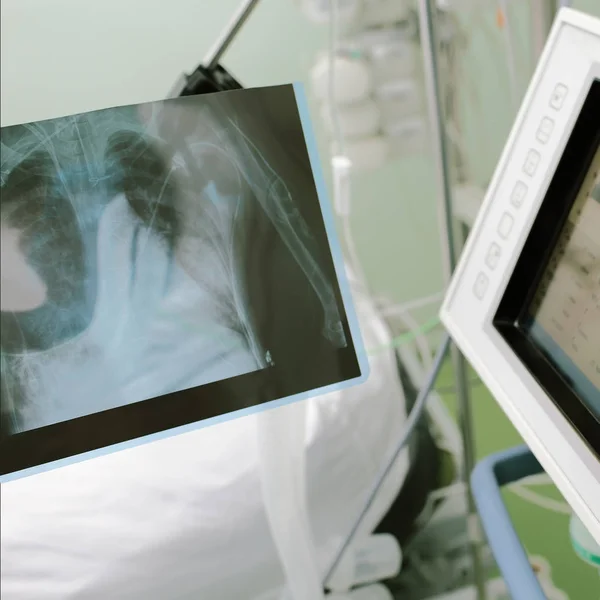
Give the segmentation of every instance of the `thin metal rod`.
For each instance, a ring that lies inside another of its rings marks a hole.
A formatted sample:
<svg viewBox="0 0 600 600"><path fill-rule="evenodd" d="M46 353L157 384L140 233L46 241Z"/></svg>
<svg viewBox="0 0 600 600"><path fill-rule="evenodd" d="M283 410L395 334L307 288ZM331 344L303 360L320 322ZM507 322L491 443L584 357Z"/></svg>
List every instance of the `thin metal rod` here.
<svg viewBox="0 0 600 600"><path fill-rule="evenodd" d="M558 0L530 0L531 35L532 42L533 64L536 65L543 51L555 17L558 9L562 6L567 6L571 3Z"/></svg>
<svg viewBox="0 0 600 600"><path fill-rule="evenodd" d="M206 68L211 69L215 68L245 23L260 0L243 0L229 23L206 56L203 63Z"/></svg>
<svg viewBox="0 0 600 600"><path fill-rule="evenodd" d="M421 388L404 426L403 434L397 444L391 457L386 463L375 482L361 512L327 572L324 581L324 587L326 587L353 542L358 530L369 512L383 485L401 453L411 439L425 411L427 401L436 382L440 371L444 363L450 344L450 337L446 336L439 348L435 357L432 368L428 374L426 382Z"/></svg>
<svg viewBox="0 0 600 600"><path fill-rule="evenodd" d="M448 284L455 269L460 249L456 243L455 230L457 225L454 216L452 190L452 179L441 87L438 59L439 39L437 35L435 6L433 0L419 0L419 23L421 44L424 62L425 81L427 87L428 105L439 192L439 216L445 279ZM450 347L450 354L455 379L459 418L459 425L462 437L464 466L461 475L468 491L467 495L469 516L477 513L470 486L470 474L474 468L475 458L475 449L466 360L453 343ZM472 541L471 551L475 584L479 600L485 599L485 581L478 546Z"/></svg>

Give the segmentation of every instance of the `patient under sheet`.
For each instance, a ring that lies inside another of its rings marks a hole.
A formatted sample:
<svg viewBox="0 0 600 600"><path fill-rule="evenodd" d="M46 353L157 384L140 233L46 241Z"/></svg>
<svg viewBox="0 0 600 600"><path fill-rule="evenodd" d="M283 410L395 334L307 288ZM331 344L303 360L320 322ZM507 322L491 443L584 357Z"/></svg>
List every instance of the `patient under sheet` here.
<svg viewBox="0 0 600 600"><path fill-rule="evenodd" d="M1 575L3 600L196 600L200 599L245 600L277 600L284 585L284 576L270 532L260 489L256 414L4 484L2 488ZM320 567L324 573L351 528L381 467L386 463L402 433L407 414L393 350L374 354L369 378L364 384L309 400L306 436L308 506ZM390 334L367 298L353 292L366 348L379 348L390 343ZM366 519L365 527L374 529L401 489L408 467L408 455L403 454Z"/></svg>

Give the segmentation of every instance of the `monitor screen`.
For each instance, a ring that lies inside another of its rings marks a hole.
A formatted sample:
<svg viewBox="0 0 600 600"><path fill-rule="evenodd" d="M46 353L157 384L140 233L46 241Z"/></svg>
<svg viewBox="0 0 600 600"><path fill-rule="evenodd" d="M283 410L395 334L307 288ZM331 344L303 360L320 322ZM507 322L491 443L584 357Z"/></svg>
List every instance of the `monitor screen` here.
<svg viewBox="0 0 600 600"><path fill-rule="evenodd" d="M528 310L529 319L524 323L528 333L556 367L571 384L575 392L596 416L600 417L600 149L598 149L556 244Z"/></svg>
<svg viewBox="0 0 600 600"><path fill-rule="evenodd" d="M510 348L590 449L600 458L600 132L600 81L594 78L583 101L566 144L494 317L493 324Z"/></svg>

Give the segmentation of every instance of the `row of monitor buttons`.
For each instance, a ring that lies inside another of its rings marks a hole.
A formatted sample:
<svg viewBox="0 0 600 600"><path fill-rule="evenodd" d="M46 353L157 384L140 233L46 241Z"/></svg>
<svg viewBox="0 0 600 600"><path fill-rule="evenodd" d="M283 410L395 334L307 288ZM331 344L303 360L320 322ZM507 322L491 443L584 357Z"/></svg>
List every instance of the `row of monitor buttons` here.
<svg viewBox="0 0 600 600"><path fill-rule="evenodd" d="M544 146L550 139L553 132L555 123L549 116L543 116L536 133L536 140ZM529 149L522 170L528 177L534 177L541 159L541 155L536 149ZM519 179L511 192L510 203L514 208L519 209L525 200L529 186ZM485 265L490 271L494 271L498 265L502 254L501 246L494 240L488 249L485 259ZM561 109L567 96L568 88L563 84L557 84L550 99L550 107L557 111ZM497 230L499 236L504 240L508 239L514 224L514 218L510 212L506 211L501 218ZM473 290L475 295L479 299L483 299L489 285L489 276L482 270L477 276Z"/></svg>
<svg viewBox="0 0 600 600"><path fill-rule="evenodd" d="M485 257L485 265L490 271L494 271L498 265L503 252L499 242L493 241L489 247ZM500 220L497 229L497 233L502 240L507 240L513 228L515 220L511 212L505 211ZM523 181L518 181L515 185L511 194L510 202L515 208L519 208L524 202L528 189L527 185ZM475 282L474 291L476 297L481 300L484 296L487 290L489 283L489 278L486 273L480 272Z"/></svg>

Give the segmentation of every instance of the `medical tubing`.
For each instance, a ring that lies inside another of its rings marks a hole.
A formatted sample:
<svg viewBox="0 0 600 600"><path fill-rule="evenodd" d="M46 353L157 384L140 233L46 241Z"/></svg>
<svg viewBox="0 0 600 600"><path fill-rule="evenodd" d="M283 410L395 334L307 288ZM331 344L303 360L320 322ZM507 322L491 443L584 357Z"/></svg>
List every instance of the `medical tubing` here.
<svg viewBox="0 0 600 600"><path fill-rule="evenodd" d="M257 425L260 478L265 509L273 540L283 567L286 583L282 597L287 600L320 600L324 598L309 515L306 485L306 454L305 447L306 423L308 404L304 402L296 402L288 405L265 411L257 415Z"/></svg>
<svg viewBox="0 0 600 600"><path fill-rule="evenodd" d="M506 62L509 79L511 100L513 112L517 112L519 105L519 89L517 71L516 67L517 63L514 45L514 35L512 29L512 23L507 0L499 0L498 8L503 16L503 23L502 27L506 52Z"/></svg>
<svg viewBox="0 0 600 600"><path fill-rule="evenodd" d="M568 515L573 514L568 504L555 500L544 495L536 493L523 483L519 482L506 487L511 491L511 492L526 502L545 510L559 514Z"/></svg>
<svg viewBox="0 0 600 600"><path fill-rule="evenodd" d="M334 144L334 155L331 160L332 172L334 187L334 205L342 226L342 235L350 265L354 270L357 281L362 291L369 293L366 276L356 250L350 222L351 206L351 172L352 164L350 160L345 154L345 142L339 119L339 113L336 102L335 83L335 74L338 45L339 13L338 0L330 0L330 10L328 44L327 102L329 114L332 125Z"/></svg>
<svg viewBox="0 0 600 600"><path fill-rule="evenodd" d="M335 63L337 55L338 45L339 9L338 4L338 0L329 0L330 4L329 32L328 39L328 80L327 101L329 105L329 111L333 129L335 145L335 153L344 155L345 151L344 148L345 144L339 120L338 111L336 107L335 80Z"/></svg>
<svg viewBox="0 0 600 600"><path fill-rule="evenodd" d="M337 214L341 217L349 217L351 210L350 204L351 190L351 182L350 178L352 165L348 157L341 155L334 155L331 161L333 171L334 205Z"/></svg>
<svg viewBox="0 0 600 600"><path fill-rule="evenodd" d="M428 398L434 386L450 345L450 337L446 335L437 352L431 369L424 385L421 389L414 405L407 419L403 433L390 459L382 470L368 496L363 508L330 567L327 571L324 580L324 587L326 587L330 579L336 570L351 545L358 530L363 520L368 513L376 498L381 487L387 478L397 460L412 436L425 411Z"/></svg>
<svg viewBox="0 0 600 600"><path fill-rule="evenodd" d="M243 0L237 9L233 17L224 30L220 33L219 37L215 42L204 59L204 64L208 70L215 69L218 65L220 60L241 30L244 25L258 4L260 0Z"/></svg>
<svg viewBox="0 0 600 600"><path fill-rule="evenodd" d="M374 583L391 579L397 576L401 569L403 557L399 542L393 535L381 533L377 534L371 534L359 544L354 545L353 552L346 553L329 582L330 589L338 593L343 593L358 586L369 585Z"/></svg>
<svg viewBox="0 0 600 600"><path fill-rule="evenodd" d="M342 237L349 266L353 271L356 285L362 292L370 296L371 294L367 284L367 279L358 254L352 233L352 229L350 220L351 208L351 170L352 166L351 162L346 156L337 156L332 157L334 206L337 214L341 221Z"/></svg>

